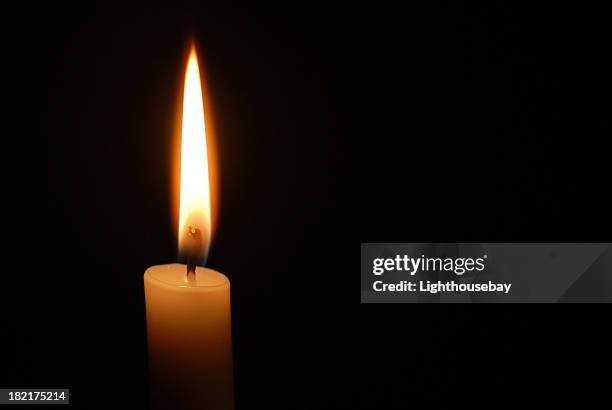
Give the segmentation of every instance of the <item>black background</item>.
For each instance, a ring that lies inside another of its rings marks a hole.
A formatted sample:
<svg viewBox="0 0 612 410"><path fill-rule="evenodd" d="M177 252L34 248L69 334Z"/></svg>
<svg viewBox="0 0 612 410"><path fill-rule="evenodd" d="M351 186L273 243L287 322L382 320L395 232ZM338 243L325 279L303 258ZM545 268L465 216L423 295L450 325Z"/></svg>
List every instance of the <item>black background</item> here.
<svg viewBox="0 0 612 410"><path fill-rule="evenodd" d="M170 151L186 43L194 35L202 52L214 112L221 177L221 218L208 263L231 279L236 395L237 408L410 408L421 402L433 407L566 400L569 396L594 397L607 383L597 372L610 369L609 308L599 305L444 306L426 305L359 305L359 242L498 241L610 241L608 44L605 11L561 6L520 8L500 1L483 8L435 3L400 10L389 5L321 4L233 7L192 2L179 5L131 6L120 4L30 6L27 10L7 13L7 57L6 98L16 113L5 110L4 162L7 240L3 285L1 387L71 389L71 402L83 408L107 408L112 403L126 403L133 409L147 404L146 339L142 274L148 266L175 261L176 249L170 210Z"/></svg>

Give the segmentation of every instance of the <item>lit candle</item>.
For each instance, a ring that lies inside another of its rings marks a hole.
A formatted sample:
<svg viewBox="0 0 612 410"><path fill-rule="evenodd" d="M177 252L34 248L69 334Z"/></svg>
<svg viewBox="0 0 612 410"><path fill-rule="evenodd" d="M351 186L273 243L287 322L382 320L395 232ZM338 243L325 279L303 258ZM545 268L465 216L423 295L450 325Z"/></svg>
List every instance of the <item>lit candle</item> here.
<svg viewBox="0 0 612 410"><path fill-rule="evenodd" d="M173 264L154 266L146 270L144 277L150 374L153 406L159 408L186 409L233 409L233 391L230 304L230 282L222 273L196 265L203 265L206 259L212 231L211 220L210 189L203 99L197 55L192 46L187 65L183 98L181 133L180 198L179 223L179 251L186 264Z"/></svg>

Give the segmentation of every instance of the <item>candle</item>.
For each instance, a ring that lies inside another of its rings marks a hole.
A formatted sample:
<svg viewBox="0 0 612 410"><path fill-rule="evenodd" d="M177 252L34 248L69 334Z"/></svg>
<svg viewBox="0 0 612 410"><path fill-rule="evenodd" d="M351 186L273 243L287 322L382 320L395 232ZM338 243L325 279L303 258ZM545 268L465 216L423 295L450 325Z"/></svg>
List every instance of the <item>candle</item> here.
<svg viewBox="0 0 612 410"><path fill-rule="evenodd" d="M211 224L210 190L203 99L197 55L192 46L186 70L182 110L179 227L179 253L187 264L171 264L154 266L146 270L144 277L152 405L157 408L188 409L233 409L233 396L230 298L230 283L226 276L214 270L202 267L206 259L212 231Z"/></svg>
<svg viewBox="0 0 612 410"><path fill-rule="evenodd" d="M144 275L146 303L147 325L152 401L154 407L169 409L232 409L232 366L229 281L224 275L211 269L197 267L195 284L185 284L186 264L169 264L150 267Z"/></svg>

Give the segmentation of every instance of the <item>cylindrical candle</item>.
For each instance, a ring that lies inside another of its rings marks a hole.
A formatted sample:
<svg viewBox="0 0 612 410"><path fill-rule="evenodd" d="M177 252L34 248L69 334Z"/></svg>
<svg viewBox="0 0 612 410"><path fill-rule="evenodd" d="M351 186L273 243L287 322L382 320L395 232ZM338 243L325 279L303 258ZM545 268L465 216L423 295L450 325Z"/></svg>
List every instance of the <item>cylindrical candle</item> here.
<svg viewBox="0 0 612 410"><path fill-rule="evenodd" d="M233 408L233 385L230 298L230 282L223 274L207 268L197 267L195 283L186 281L186 265L178 264L152 266L144 273L149 361L151 383L152 403L154 408L225 410Z"/></svg>

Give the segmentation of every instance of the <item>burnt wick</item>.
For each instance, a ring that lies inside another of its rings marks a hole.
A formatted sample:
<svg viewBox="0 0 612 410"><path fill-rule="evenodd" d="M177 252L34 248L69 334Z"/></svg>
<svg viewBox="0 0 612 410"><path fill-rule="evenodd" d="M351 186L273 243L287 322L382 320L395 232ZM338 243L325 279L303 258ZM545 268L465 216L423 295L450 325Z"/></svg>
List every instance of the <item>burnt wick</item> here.
<svg viewBox="0 0 612 410"><path fill-rule="evenodd" d="M186 273L188 282L196 282L196 266L198 258L199 253L202 245L202 237L200 229L191 225L187 227L187 235L188 239L187 250L187 271Z"/></svg>

